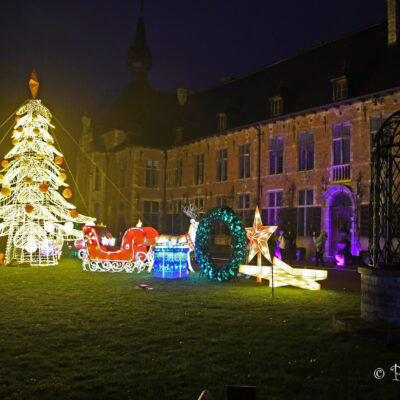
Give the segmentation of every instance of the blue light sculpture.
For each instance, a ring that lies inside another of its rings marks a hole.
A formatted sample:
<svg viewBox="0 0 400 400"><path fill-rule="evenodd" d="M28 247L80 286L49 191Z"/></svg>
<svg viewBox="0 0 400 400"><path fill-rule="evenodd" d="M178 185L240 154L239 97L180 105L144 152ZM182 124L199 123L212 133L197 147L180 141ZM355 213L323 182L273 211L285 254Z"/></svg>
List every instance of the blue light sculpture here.
<svg viewBox="0 0 400 400"><path fill-rule="evenodd" d="M188 253L190 249L182 246L183 247L157 247L153 249L154 255L154 277L159 278L170 279L185 278L187 277L188 263Z"/></svg>

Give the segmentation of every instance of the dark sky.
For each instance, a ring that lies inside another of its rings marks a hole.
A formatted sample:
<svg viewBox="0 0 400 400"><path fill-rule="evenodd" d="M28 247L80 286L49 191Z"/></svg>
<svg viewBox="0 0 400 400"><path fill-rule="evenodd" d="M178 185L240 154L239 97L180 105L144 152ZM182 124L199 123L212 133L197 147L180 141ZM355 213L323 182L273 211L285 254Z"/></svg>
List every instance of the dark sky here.
<svg viewBox="0 0 400 400"><path fill-rule="evenodd" d="M282 0L278 1L238 0L145 0L144 16L149 46L153 56L153 67L149 76L151 85L156 89L173 91L180 84L204 89L217 83L223 75L239 76L306 49L320 41L326 41L386 19L386 0ZM127 53L134 36L139 10L139 0L69 0L44 0L32 1L20 0L2 2L0 18L0 115L3 119L28 97L27 81L32 68L36 68L41 84L38 96L50 109L76 136L79 132L80 117L87 108L94 115L100 115L130 80L130 73L127 66ZM0 147L2 155L9 148L9 140L6 148Z"/></svg>

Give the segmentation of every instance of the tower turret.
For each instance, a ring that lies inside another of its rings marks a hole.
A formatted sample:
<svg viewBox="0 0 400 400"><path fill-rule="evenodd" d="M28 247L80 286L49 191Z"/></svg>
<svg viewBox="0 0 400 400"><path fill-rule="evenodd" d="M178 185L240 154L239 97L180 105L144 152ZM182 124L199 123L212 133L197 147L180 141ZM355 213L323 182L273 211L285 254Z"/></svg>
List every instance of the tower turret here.
<svg viewBox="0 0 400 400"><path fill-rule="evenodd" d="M132 80L137 81L147 81L147 72L151 69L152 65L152 56L147 44L146 34L144 24L143 16L140 14L137 25L136 32L133 44L130 46L128 56L128 64L131 70L132 76Z"/></svg>

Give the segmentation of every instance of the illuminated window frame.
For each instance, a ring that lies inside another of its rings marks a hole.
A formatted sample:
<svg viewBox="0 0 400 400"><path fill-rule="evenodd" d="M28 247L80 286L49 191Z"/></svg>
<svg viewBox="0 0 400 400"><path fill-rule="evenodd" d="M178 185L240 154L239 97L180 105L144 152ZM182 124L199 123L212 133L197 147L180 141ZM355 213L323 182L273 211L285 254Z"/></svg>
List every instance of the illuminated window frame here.
<svg viewBox="0 0 400 400"><path fill-rule="evenodd" d="M269 174L272 175L283 174L283 158L284 142L283 135L278 136L269 137Z"/></svg>
<svg viewBox="0 0 400 400"><path fill-rule="evenodd" d="M239 179L248 178L250 177L250 143L244 143L237 146L239 147L238 166L238 177Z"/></svg>
<svg viewBox="0 0 400 400"><path fill-rule="evenodd" d="M217 151L216 172L216 181L219 182L225 181L227 180L228 160L228 148L224 148L222 149L218 149Z"/></svg>
<svg viewBox="0 0 400 400"><path fill-rule="evenodd" d="M159 160L149 159L146 162L145 182L145 186L150 188L154 188L158 187L159 183Z"/></svg>
<svg viewBox="0 0 400 400"><path fill-rule="evenodd" d="M267 214L267 226L279 226L279 220L281 209L283 205L283 190L275 190L267 192L268 203Z"/></svg>
<svg viewBox="0 0 400 400"><path fill-rule="evenodd" d="M249 226L251 225L250 204L250 193L239 193L237 196L237 213L240 217L245 225L245 226Z"/></svg>
<svg viewBox="0 0 400 400"><path fill-rule="evenodd" d="M195 160L194 179L194 183L195 185L199 185L204 183L204 153L200 154L195 155Z"/></svg>
<svg viewBox="0 0 400 400"><path fill-rule="evenodd" d="M312 230L312 212L314 204L314 189L302 189L298 191L298 196L297 219L297 236L306 237L312 235L311 228Z"/></svg>
<svg viewBox="0 0 400 400"><path fill-rule="evenodd" d="M310 170L314 169L314 130L303 131L299 132L298 137L298 170L301 171Z"/></svg>
<svg viewBox="0 0 400 400"><path fill-rule="evenodd" d="M343 77L336 78L331 80L332 84L333 93L332 95L333 101L339 101L347 98L348 96L348 80L346 76L341 76Z"/></svg>
<svg viewBox="0 0 400 400"><path fill-rule="evenodd" d="M279 116L279 115L283 114L283 98L280 96L274 96L269 99L270 101L270 115L273 117Z"/></svg>

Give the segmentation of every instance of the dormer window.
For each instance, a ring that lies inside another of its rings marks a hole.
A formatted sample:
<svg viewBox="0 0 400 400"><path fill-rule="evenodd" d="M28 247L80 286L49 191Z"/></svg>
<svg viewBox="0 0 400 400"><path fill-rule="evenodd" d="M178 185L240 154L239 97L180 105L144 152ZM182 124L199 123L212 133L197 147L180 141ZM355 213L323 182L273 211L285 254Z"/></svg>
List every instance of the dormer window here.
<svg viewBox="0 0 400 400"><path fill-rule="evenodd" d="M343 77L336 78L331 80L332 84L333 94L333 101L339 101L347 98L348 94L348 81L346 76L341 76Z"/></svg>
<svg viewBox="0 0 400 400"><path fill-rule="evenodd" d="M183 138L183 128L178 128L176 129L175 140L175 144L180 144L182 142Z"/></svg>
<svg viewBox="0 0 400 400"><path fill-rule="evenodd" d="M281 115L283 112L283 100L281 96L276 96L271 98L270 99L270 113L272 117L275 117Z"/></svg>
<svg viewBox="0 0 400 400"><path fill-rule="evenodd" d="M227 114L225 113L221 113L217 114L217 127L218 131L222 131L227 129Z"/></svg>

